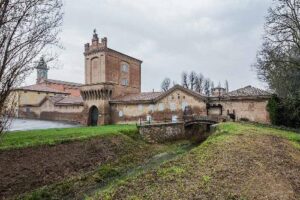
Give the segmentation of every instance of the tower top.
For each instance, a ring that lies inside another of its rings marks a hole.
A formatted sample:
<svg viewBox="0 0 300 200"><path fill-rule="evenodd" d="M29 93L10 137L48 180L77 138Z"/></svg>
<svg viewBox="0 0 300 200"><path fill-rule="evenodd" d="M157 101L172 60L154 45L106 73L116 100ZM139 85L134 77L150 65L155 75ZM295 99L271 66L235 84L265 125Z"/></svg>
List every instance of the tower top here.
<svg viewBox="0 0 300 200"><path fill-rule="evenodd" d="M44 59L44 57L41 57L39 62L36 68L37 69L49 70L48 69L47 65Z"/></svg>
<svg viewBox="0 0 300 200"><path fill-rule="evenodd" d="M100 41L98 36L97 31L95 28L93 31L93 35L91 45L90 43L86 43L84 47L85 47L85 51L84 54L86 55L92 52L93 53L98 50L108 49L107 48L107 38L105 37L100 39L102 40Z"/></svg>
<svg viewBox="0 0 300 200"><path fill-rule="evenodd" d="M98 35L96 29L94 29L93 34L94 32L93 36L92 43L97 42L98 44L99 40Z"/></svg>
<svg viewBox="0 0 300 200"><path fill-rule="evenodd" d="M41 83L43 80L47 80L48 78L48 72L49 68L48 68L46 63L43 57L41 57L39 62L37 66L36 65L37 73L37 84Z"/></svg>

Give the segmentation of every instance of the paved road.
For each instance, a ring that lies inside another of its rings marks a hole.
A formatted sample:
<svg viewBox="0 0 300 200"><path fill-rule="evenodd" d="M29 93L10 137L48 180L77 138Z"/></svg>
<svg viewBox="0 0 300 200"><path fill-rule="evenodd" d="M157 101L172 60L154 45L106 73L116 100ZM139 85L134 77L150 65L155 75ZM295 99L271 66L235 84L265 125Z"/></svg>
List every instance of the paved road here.
<svg viewBox="0 0 300 200"><path fill-rule="evenodd" d="M65 128L76 127L80 125L76 125L62 122L50 121L35 120L23 119L14 119L9 129L9 131L13 131L28 130L44 129L55 128Z"/></svg>

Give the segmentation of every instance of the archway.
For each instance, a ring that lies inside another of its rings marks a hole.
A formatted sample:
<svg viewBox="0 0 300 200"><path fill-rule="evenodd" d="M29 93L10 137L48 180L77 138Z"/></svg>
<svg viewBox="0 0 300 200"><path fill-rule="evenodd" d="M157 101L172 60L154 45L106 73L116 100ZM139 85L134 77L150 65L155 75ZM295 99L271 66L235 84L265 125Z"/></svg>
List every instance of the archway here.
<svg viewBox="0 0 300 200"><path fill-rule="evenodd" d="M91 126L96 126L98 125L99 111L97 107L96 106L92 106L89 111L89 121L88 125Z"/></svg>

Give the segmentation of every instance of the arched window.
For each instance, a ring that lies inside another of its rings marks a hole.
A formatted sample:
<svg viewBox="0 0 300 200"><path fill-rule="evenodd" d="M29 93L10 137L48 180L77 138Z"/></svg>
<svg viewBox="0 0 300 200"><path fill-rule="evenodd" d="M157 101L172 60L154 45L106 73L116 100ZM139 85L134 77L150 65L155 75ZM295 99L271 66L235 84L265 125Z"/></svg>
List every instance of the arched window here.
<svg viewBox="0 0 300 200"><path fill-rule="evenodd" d="M127 63L123 63L121 66L121 71L125 73L128 73L129 69L129 65Z"/></svg>

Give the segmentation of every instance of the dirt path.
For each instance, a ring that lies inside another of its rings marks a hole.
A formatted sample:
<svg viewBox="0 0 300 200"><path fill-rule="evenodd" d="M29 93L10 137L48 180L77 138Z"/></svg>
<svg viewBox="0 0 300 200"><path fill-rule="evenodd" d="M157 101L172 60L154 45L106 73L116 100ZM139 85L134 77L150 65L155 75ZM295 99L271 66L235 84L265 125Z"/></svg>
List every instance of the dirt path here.
<svg viewBox="0 0 300 200"><path fill-rule="evenodd" d="M115 136L113 137L101 138L84 141L80 141L63 144L52 146L44 146L33 148L29 148L18 150L0 151L0 199L4 199L8 197L26 192L44 185L47 185L77 174L91 170L103 163L107 162L116 158L120 154L125 137Z"/></svg>

